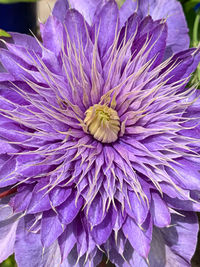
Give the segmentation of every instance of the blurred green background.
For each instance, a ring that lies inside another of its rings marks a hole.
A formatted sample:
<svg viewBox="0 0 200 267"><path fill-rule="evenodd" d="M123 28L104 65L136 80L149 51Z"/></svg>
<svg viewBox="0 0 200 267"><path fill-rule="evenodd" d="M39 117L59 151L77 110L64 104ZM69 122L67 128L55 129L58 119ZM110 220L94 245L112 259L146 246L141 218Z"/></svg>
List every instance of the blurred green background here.
<svg viewBox="0 0 200 267"><path fill-rule="evenodd" d="M2 263L0 265L2 267L17 267L17 265L14 259L14 256L13 255L11 256L6 260Z"/></svg>

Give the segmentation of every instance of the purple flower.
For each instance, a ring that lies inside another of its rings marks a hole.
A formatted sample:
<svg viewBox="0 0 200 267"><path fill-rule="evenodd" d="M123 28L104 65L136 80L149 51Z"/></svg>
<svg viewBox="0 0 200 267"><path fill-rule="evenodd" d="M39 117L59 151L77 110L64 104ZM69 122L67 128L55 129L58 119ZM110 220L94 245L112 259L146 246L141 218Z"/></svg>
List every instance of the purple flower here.
<svg viewBox="0 0 200 267"><path fill-rule="evenodd" d="M68 9L67 3L57 2L55 9L45 25L41 25L42 43L29 36L13 33L11 42L3 42L4 48L1 48L0 59L5 71L0 74L0 133L1 139L0 200L0 262L14 252L18 266L81 266L97 266L101 261L103 253L118 267L133 266L169 267L175 263L179 266L188 266L195 249L198 227L195 211L200 211L199 198L200 189L199 176L200 165L199 120L199 93L193 88L186 88L190 75L195 69L200 60L200 49L189 49L178 53L163 61L166 52L167 24L164 19L154 20L150 15L143 18L135 12L120 24L121 18L125 16L124 10L119 11L115 1L109 1L87 1L83 7L84 18L76 9Z"/></svg>
<svg viewBox="0 0 200 267"><path fill-rule="evenodd" d="M166 42L167 44L165 51L165 58L170 57L173 53L178 52L184 49L188 49L190 43L187 24L184 15L181 4L175 0L126 0L122 6L119 12L120 19L119 21L121 28L130 16L135 12L137 12L141 19L149 15L155 20L166 19L167 24L168 28L168 34ZM96 8L106 2L106 0L89 0L85 1L79 0L71 0L70 2L72 7L76 9L83 15L86 20L90 25L93 23L93 19L96 14ZM60 18L60 10L58 15ZM59 0L57 3L59 4Z"/></svg>

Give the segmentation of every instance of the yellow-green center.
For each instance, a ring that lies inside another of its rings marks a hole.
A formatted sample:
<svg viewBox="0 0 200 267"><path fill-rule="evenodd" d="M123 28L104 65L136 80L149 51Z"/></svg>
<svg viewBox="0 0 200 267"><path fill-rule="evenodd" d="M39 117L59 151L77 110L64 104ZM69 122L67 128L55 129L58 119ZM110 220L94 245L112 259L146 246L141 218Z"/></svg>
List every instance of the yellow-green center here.
<svg viewBox="0 0 200 267"><path fill-rule="evenodd" d="M103 143L110 143L115 142L118 138L118 134L120 130L120 120L117 111L111 108L106 105L95 104L95 105L90 107L86 112L86 114L84 122L86 124L87 128L87 129L94 138Z"/></svg>

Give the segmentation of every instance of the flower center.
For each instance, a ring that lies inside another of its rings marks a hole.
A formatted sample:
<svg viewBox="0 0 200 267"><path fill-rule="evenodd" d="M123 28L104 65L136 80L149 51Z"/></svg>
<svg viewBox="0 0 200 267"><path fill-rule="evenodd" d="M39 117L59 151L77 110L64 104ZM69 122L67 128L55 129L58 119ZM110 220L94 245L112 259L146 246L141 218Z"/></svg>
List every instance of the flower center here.
<svg viewBox="0 0 200 267"><path fill-rule="evenodd" d="M90 107L86 112L86 114L84 122L86 125L90 133L94 138L103 143L110 143L115 142L118 138L118 134L120 130L120 120L117 111L105 105L95 104L95 105Z"/></svg>

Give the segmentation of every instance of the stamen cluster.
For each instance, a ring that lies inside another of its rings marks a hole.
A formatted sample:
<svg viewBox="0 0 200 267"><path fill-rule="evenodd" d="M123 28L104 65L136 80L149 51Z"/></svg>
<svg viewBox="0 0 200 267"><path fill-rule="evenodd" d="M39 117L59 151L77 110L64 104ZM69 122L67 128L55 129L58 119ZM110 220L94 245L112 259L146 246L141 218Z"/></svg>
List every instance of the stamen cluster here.
<svg viewBox="0 0 200 267"><path fill-rule="evenodd" d="M120 123L118 115L116 111L111 108L107 107L109 106L96 104L95 105L89 108L86 112L86 116L84 121L87 126L89 131L94 137L94 138L103 143L110 143L115 142L118 138L118 134L120 130Z"/></svg>

